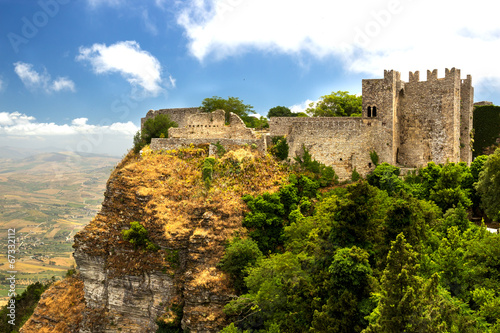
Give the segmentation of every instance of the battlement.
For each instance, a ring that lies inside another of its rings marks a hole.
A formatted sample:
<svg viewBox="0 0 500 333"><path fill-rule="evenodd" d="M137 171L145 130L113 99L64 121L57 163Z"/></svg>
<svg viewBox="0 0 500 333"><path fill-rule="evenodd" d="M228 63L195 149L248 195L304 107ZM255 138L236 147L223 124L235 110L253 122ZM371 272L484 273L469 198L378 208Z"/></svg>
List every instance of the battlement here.
<svg viewBox="0 0 500 333"><path fill-rule="evenodd" d="M384 79L387 81L400 81L401 79L400 72L392 70L384 70Z"/></svg>
<svg viewBox="0 0 500 333"><path fill-rule="evenodd" d="M418 71L413 72L409 71L409 83L426 82L432 82L446 80L453 80L460 79L460 70L453 67L451 70L447 68L445 70L445 77L443 78L438 78L438 70L436 69L432 70L427 70L427 80L425 81L420 81L420 72ZM469 80L470 79L471 75L468 75Z"/></svg>

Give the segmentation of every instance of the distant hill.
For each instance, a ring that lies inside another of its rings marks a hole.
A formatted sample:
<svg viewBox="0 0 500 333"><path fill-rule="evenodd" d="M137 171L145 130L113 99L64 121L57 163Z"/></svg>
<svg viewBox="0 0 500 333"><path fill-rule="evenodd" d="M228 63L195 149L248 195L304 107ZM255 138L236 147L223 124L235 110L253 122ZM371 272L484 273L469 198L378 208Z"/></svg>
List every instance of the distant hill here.
<svg viewBox="0 0 500 333"><path fill-rule="evenodd" d="M110 173L120 159L113 157L91 154L78 154L73 152L49 151L30 149L22 149L3 146L0 150L0 233L6 234L8 228L15 228L20 251L16 266L19 282L19 292L30 283L40 280L45 281L53 276L63 276L73 263L72 252L73 236L87 224L98 211L104 198L103 193ZM7 252L6 241L0 247L0 305L6 299L7 291L5 281L7 268L5 255Z"/></svg>
<svg viewBox="0 0 500 333"><path fill-rule="evenodd" d="M48 154L59 153L65 155L75 155L85 157L109 157L116 158L111 156L99 154L86 153L78 152L68 152L55 147L49 147L37 149L16 147L8 146L0 146L0 159L5 159L16 160L23 159L43 154Z"/></svg>

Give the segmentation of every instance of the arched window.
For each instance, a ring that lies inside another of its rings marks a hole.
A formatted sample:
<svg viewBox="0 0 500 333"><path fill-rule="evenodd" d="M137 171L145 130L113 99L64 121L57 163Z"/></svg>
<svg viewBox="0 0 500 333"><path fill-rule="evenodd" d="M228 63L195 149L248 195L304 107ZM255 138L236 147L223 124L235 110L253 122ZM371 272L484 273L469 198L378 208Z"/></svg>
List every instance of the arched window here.
<svg viewBox="0 0 500 333"><path fill-rule="evenodd" d="M372 110L372 116L375 117L377 116L377 108L375 105Z"/></svg>
<svg viewBox="0 0 500 333"><path fill-rule="evenodd" d="M372 108L370 105L367 109L367 117L372 117Z"/></svg>

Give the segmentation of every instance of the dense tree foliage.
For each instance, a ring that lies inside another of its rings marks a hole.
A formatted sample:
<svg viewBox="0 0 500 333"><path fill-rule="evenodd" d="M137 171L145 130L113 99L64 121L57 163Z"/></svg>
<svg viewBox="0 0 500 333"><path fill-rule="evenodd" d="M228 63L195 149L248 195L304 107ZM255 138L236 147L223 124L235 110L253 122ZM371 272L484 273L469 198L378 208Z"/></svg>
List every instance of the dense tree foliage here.
<svg viewBox="0 0 500 333"><path fill-rule="evenodd" d="M255 127L255 117L251 117L250 115L255 113L253 106L248 104L244 104L242 100L237 97L229 97L226 99L216 96L212 96L214 97L204 99L200 108L203 112L212 112L220 109L225 111L225 118L227 125L230 120L230 114L231 112L239 116L245 123L249 127Z"/></svg>
<svg viewBox="0 0 500 333"><path fill-rule="evenodd" d="M293 113L288 107L282 106L277 106L270 109L269 110L267 116L268 118L275 117L297 117L298 115L297 113Z"/></svg>
<svg viewBox="0 0 500 333"><path fill-rule="evenodd" d="M309 108L306 109L306 113L315 117L332 117L351 116L360 117L362 114L362 97L350 94L346 91L337 91L328 95L322 96L318 102L310 103Z"/></svg>
<svg viewBox="0 0 500 333"><path fill-rule="evenodd" d="M30 317L33 313L43 292L55 281L51 280L46 283L36 282L28 286L22 293L10 298L8 304L0 308L0 332L11 333L17 332ZM6 307L10 304L14 304L15 308L12 312ZM14 318L7 316L12 313L16 316Z"/></svg>
<svg viewBox="0 0 500 333"><path fill-rule="evenodd" d="M134 151L137 153L146 145L151 143L151 138L168 138L168 129L171 127L178 127L177 123L171 121L168 115L160 114L155 117L146 120L142 128L142 130L138 131L134 137Z"/></svg>
<svg viewBox="0 0 500 333"><path fill-rule="evenodd" d="M323 165L311 159L307 153L300 158L296 173L278 192L243 198L251 209L244 221L250 239L244 241L237 239L230 244L222 263L226 272L244 272L239 275L230 273L241 295L226 305L225 312L233 322L222 332L366 332L500 332L500 263L500 235L489 232L483 225L477 225L468 220L474 200L480 200L484 208L495 206L492 193L482 189L494 190L500 167L499 154L477 158L469 168L465 163L430 164L403 177L398 168L382 162L365 180L361 179L350 185L331 187L334 182L320 182ZM233 268L227 258L234 258Z"/></svg>
<svg viewBox="0 0 500 333"><path fill-rule="evenodd" d="M500 148L495 151L495 154L490 155L484 163L484 169L479 175L477 186L477 190L481 196L482 206L488 217L496 221L500 221Z"/></svg>

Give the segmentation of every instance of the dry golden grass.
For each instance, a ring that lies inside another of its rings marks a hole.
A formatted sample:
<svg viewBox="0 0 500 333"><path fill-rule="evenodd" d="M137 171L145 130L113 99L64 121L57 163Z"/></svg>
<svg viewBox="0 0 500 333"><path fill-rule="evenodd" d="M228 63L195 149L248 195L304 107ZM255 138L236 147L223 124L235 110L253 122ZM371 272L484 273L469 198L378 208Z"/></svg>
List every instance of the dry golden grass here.
<svg viewBox="0 0 500 333"><path fill-rule="evenodd" d="M146 271L159 270L169 266L165 261L165 251L152 252L137 250L122 238L121 231L129 226L132 221L139 221L149 232L149 238L158 245L171 249L182 249L191 246L197 246L196 252L205 254L190 257L195 260L205 257L215 266L224 251L224 242L233 236L236 230L243 232L241 222L247 208L241 197L246 194L254 195L276 191L287 178L288 170L270 156L263 156L253 150L245 149L229 152L215 163L213 174L213 179L208 189L202 178L202 164L207 156L206 149L194 147L168 152L153 152L146 146L141 157L131 154L127 155L112 173L101 212L79 233L75 236L75 246L85 243L85 251L97 255L108 255L113 252L108 258L108 267L113 275L130 274L141 274ZM211 216L208 221L204 221L203 215L209 211ZM192 235L200 240L192 244Z"/></svg>
<svg viewBox="0 0 500 333"><path fill-rule="evenodd" d="M82 281L75 277L71 277L55 283L43 293L39 303L33 314L20 330L21 333L64 333L77 332L79 324L82 319L82 313L85 307L83 285Z"/></svg>

